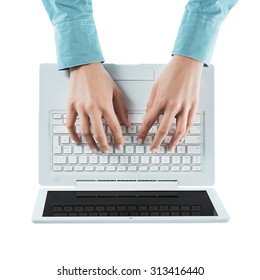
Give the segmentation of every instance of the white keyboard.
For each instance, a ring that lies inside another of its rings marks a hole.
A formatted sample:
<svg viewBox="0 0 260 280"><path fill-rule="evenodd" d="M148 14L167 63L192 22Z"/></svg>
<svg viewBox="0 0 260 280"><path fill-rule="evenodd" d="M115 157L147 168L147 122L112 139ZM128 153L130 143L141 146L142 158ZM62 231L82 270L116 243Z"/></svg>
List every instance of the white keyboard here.
<svg viewBox="0 0 260 280"><path fill-rule="evenodd" d="M107 155L100 151L93 153L92 152L81 135L79 119L76 120L76 130L80 137L82 144L76 145L69 135L66 125L67 114L63 111L52 111L50 114L50 122L52 143L51 152L51 170L54 172L102 172L107 171L136 172L144 172L148 171L157 172L165 172L169 171L176 172L201 172L203 165L203 113L197 113L193 124L184 142L178 145L175 150L167 151L167 146L176 127L176 120L174 119L169 133L155 154L150 152L150 148L153 138L159 127L160 119L156 122L150 130L143 144L137 144L137 133L139 129L141 120L140 115L129 115L132 126L128 128L124 126L121 126L124 140L124 145L122 150L117 150L114 146L113 141L113 137L109 128L104 122L103 125L107 140L110 147L110 151Z"/></svg>

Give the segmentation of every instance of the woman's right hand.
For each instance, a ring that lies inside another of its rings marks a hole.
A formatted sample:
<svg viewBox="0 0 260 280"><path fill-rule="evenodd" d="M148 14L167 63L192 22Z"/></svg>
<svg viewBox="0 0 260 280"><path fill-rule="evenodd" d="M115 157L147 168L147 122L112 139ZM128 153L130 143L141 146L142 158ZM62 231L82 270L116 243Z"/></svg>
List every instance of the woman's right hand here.
<svg viewBox="0 0 260 280"><path fill-rule="evenodd" d="M100 149L105 153L109 153L109 147L103 127L102 118L105 120L111 131L114 137L114 144L118 149L122 149L123 141L122 131L119 122L128 127L129 125L127 109L124 103L123 97L121 92L101 63L95 63L74 67L70 69L70 89L67 112L67 127L72 139L78 144L80 143L80 139L76 131L75 123L77 115L79 118L82 137L84 137L91 150L95 152Z"/></svg>

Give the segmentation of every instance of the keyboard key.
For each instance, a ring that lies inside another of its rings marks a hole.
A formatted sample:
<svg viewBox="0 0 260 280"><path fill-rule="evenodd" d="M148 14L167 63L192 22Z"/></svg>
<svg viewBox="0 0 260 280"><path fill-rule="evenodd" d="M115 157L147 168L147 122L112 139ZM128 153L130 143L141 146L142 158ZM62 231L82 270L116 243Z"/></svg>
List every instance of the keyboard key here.
<svg viewBox="0 0 260 280"><path fill-rule="evenodd" d="M130 126L132 127L128 127L127 131L128 129L128 133L133 134L134 134L138 131L137 130L136 126Z"/></svg>
<svg viewBox="0 0 260 280"><path fill-rule="evenodd" d="M53 156L53 164L66 164L66 156Z"/></svg>
<svg viewBox="0 0 260 280"><path fill-rule="evenodd" d="M75 156L69 156L68 158L68 162L71 164L76 164L77 162L77 157Z"/></svg>
<svg viewBox="0 0 260 280"><path fill-rule="evenodd" d="M131 164L138 164L139 162L139 156L131 156L130 159Z"/></svg>
<svg viewBox="0 0 260 280"><path fill-rule="evenodd" d="M105 206L101 205L97 205L95 208L96 211L104 211L105 210Z"/></svg>
<svg viewBox="0 0 260 280"><path fill-rule="evenodd" d="M108 162L108 156L101 155L99 158L100 163L103 164L107 164Z"/></svg>
<svg viewBox="0 0 260 280"><path fill-rule="evenodd" d="M162 211L168 211L169 210L169 206L165 205L160 205L159 210Z"/></svg>
<svg viewBox="0 0 260 280"><path fill-rule="evenodd" d="M63 207L61 206L54 206L52 209L53 212L62 212L63 211Z"/></svg>
<svg viewBox="0 0 260 280"><path fill-rule="evenodd" d="M201 171L202 169L200 165L196 165L192 166L192 171Z"/></svg>
<svg viewBox="0 0 260 280"><path fill-rule="evenodd" d="M119 161L119 157L117 156L110 156L109 158L109 162L112 164L117 164Z"/></svg>
<svg viewBox="0 0 260 280"><path fill-rule="evenodd" d="M185 154L185 146L177 146L177 153L180 154Z"/></svg>
<svg viewBox="0 0 260 280"><path fill-rule="evenodd" d="M89 146L84 146L84 153L88 153L86 154L92 153L92 151Z"/></svg>
<svg viewBox="0 0 260 280"><path fill-rule="evenodd" d="M73 171L73 167L71 166L64 166L63 169L64 171L69 172Z"/></svg>
<svg viewBox="0 0 260 280"><path fill-rule="evenodd" d="M199 126L192 126L190 129L189 133L192 134L200 134L201 130L201 127Z"/></svg>
<svg viewBox="0 0 260 280"><path fill-rule="evenodd" d="M79 164L86 164L87 162L87 156L79 156Z"/></svg>
<svg viewBox="0 0 260 280"><path fill-rule="evenodd" d="M94 166L85 166L85 171L94 171Z"/></svg>
<svg viewBox="0 0 260 280"><path fill-rule="evenodd" d="M130 211L136 211L137 210L137 206L132 205L128 205L130 206L127 206L127 210Z"/></svg>
<svg viewBox="0 0 260 280"><path fill-rule="evenodd" d="M180 164L181 160L181 157L179 156L172 156L171 159L172 164Z"/></svg>
<svg viewBox="0 0 260 280"><path fill-rule="evenodd" d="M139 171L142 171L143 172L148 170L148 166L139 166Z"/></svg>
<svg viewBox="0 0 260 280"><path fill-rule="evenodd" d="M152 136L146 136L145 140L144 138L144 143L147 144L151 144L153 139L152 140Z"/></svg>
<svg viewBox="0 0 260 280"><path fill-rule="evenodd" d="M137 166L135 166L131 165L133 166L128 166L128 171L137 171Z"/></svg>
<svg viewBox="0 0 260 280"><path fill-rule="evenodd" d="M157 130L157 126L152 126L149 131L149 134L156 134Z"/></svg>
<svg viewBox="0 0 260 280"><path fill-rule="evenodd" d="M158 156L151 156L151 163L155 164L159 164L160 162L160 157Z"/></svg>
<svg viewBox="0 0 260 280"><path fill-rule="evenodd" d="M189 156L182 156L182 163L185 164L190 164L191 162L191 157Z"/></svg>
<svg viewBox="0 0 260 280"><path fill-rule="evenodd" d="M89 163L92 164L96 164L97 162L98 157L94 155L90 155L92 156L89 156Z"/></svg>
<svg viewBox="0 0 260 280"><path fill-rule="evenodd" d="M159 146L158 150L157 148L157 153L160 154L164 154L166 151L164 146Z"/></svg>
<svg viewBox="0 0 260 280"><path fill-rule="evenodd" d="M58 216L56 217L61 216L67 216L67 213L63 212L53 212L53 216Z"/></svg>
<svg viewBox="0 0 260 280"><path fill-rule="evenodd" d="M120 156L119 159L120 159L120 163L124 164L128 164L129 160L128 156Z"/></svg>
<svg viewBox="0 0 260 280"><path fill-rule="evenodd" d="M82 152L82 146L78 145L75 145L73 148L74 155L75 154L81 154Z"/></svg>
<svg viewBox="0 0 260 280"><path fill-rule="evenodd" d="M149 207L149 211L158 211L159 209L158 205L150 205Z"/></svg>
<svg viewBox="0 0 260 280"><path fill-rule="evenodd" d="M144 205L140 205L139 207L138 205L138 210L141 211L147 211L148 210L148 206Z"/></svg>
<svg viewBox="0 0 260 280"><path fill-rule="evenodd" d="M149 156L141 156L141 163L144 164L149 164Z"/></svg>
<svg viewBox="0 0 260 280"><path fill-rule="evenodd" d="M136 146L136 153L139 154L141 153L142 154L146 153L145 152L145 147L143 146Z"/></svg>
<svg viewBox="0 0 260 280"><path fill-rule="evenodd" d="M53 125L52 130L53 133L56 134L67 134L69 133L66 126L64 125Z"/></svg>
<svg viewBox="0 0 260 280"><path fill-rule="evenodd" d="M66 154L71 154L72 152L72 146L63 146L63 153Z"/></svg>
<svg viewBox="0 0 260 280"><path fill-rule="evenodd" d="M78 165L74 167L74 170L77 171L83 171L84 168L82 167L84 166L80 166Z"/></svg>
<svg viewBox="0 0 260 280"><path fill-rule="evenodd" d="M62 167L60 166L53 166L53 171L57 172L62 171Z"/></svg>
<svg viewBox="0 0 260 280"><path fill-rule="evenodd" d="M105 171L105 166L96 166L96 171Z"/></svg>
<svg viewBox="0 0 260 280"><path fill-rule="evenodd" d="M121 126L122 134L125 134L127 130L126 126Z"/></svg>
<svg viewBox="0 0 260 280"><path fill-rule="evenodd" d="M180 210L180 206L176 205L171 205L170 208L171 211L179 211Z"/></svg>
<svg viewBox="0 0 260 280"><path fill-rule="evenodd" d="M162 212L161 211L160 216L169 216L171 214L168 212Z"/></svg>
<svg viewBox="0 0 260 280"><path fill-rule="evenodd" d="M62 118L62 114L58 113L53 113L52 116L53 119L61 119Z"/></svg>
<svg viewBox="0 0 260 280"><path fill-rule="evenodd" d="M56 154L61 154L62 151L60 150L62 150L60 145L59 144L59 137L60 136L56 135L54 136L53 137L53 142L52 140L53 149L53 153Z"/></svg>
<svg viewBox="0 0 260 280"><path fill-rule="evenodd" d="M187 153L190 154L201 154L201 147L199 146L187 146Z"/></svg>
<svg viewBox="0 0 260 280"><path fill-rule="evenodd" d="M120 171L126 171L127 167L126 169L126 166L119 166L121 165L117 166L117 170Z"/></svg>
<svg viewBox="0 0 260 280"><path fill-rule="evenodd" d="M198 113L197 113L194 119L193 123L196 124L200 124L201 122L201 115Z"/></svg>
<svg viewBox="0 0 260 280"><path fill-rule="evenodd" d="M108 171L115 171L116 169L116 167L114 166L110 166L112 165L106 167L107 172Z"/></svg>
<svg viewBox="0 0 260 280"><path fill-rule="evenodd" d="M85 211L94 211L94 206L85 206Z"/></svg>
<svg viewBox="0 0 260 280"><path fill-rule="evenodd" d="M181 170L187 172L185 171L190 171L191 168L189 167L191 166L185 165L181 167Z"/></svg>
<svg viewBox="0 0 260 280"><path fill-rule="evenodd" d="M170 156L162 156L161 159L161 163L165 164L169 164L170 162Z"/></svg>
<svg viewBox="0 0 260 280"><path fill-rule="evenodd" d="M117 211L125 211L126 210L126 206L122 205L118 205L116 208Z"/></svg>
<svg viewBox="0 0 260 280"><path fill-rule="evenodd" d="M151 171L158 171L159 169L159 167L157 166L150 166L149 169Z"/></svg>
<svg viewBox="0 0 260 280"><path fill-rule="evenodd" d="M108 206L110 205L106 206L106 210L109 211L115 211L116 209L116 207L114 206Z"/></svg>
<svg viewBox="0 0 260 280"><path fill-rule="evenodd" d="M60 139L61 144L69 144L70 142L70 137L67 135L62 135L61 134Z"/></svg>
<svg viewBox="0 0 260 280"><path fill-rule="evenodd" d="M161 214L159 212L155 211L149 213L151 214L149 215L154 216L159 216Z"/></svg>
<svg viewBox="0 0 260 280"><path fill-rule="evenodd" d="M174 166L171 166L171 171L177 171L175 172L180 171L180 166L176 166L178 165Z"/></svg>
<svg viewBox="0 0 260 280"><path fill-rule="evenodd" d="M200 164L201 162L201 156L193 156L192 158L192 162L196 164Z"/></svg>
<svg viewBox="0 0 260 280"><path fill-rule="evenodd" d="M125 144L129 144L133 142L132 141L131 136L125 135L123 136L123 140Z"/></svg>
<svg viewBox="0 0 260 280"><path fill-rule="evenodd" d="M201 137L199 136L194 136L188 135L187 137L186 135L185 142L187 144L196 144L201 143Z"/></svg>
<svg viewBox="0 0 260 280"><path fill-rule="evenodd" d="M169 166L160 166L160 171L169 171Z"/></svg>
<svg viewBox="0 0 260 280"><path fill-rule="evenodd" d="M166 144L170 143L172 136L166 136L164 140L165 145Z"/></svg>
<svg viewBox="0 0 260 280"><path fill-rule="evenodd" d="M125 146L125 150L126 154L133 154L134 152L134 146Z"/></svg>

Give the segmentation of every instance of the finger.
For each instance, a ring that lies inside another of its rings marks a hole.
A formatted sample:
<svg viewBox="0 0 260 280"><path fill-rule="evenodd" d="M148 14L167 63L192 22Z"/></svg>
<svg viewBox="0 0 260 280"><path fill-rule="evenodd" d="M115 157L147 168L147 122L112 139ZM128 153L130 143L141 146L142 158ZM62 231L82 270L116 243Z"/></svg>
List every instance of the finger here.
<svg viewBox="0 0 260 280"><path fill-rule="evenodd" d="M80 140L78 134L76 133L75 120L76 122L77 113L73 108L69 106L67 110L67 118L66 125L72 139L73 140L78 144L80 143Z"/></svg>
<svg viewBox="0 0 260 280"><path fill-rule="evenodd" d="M89 147L93 152L97 152L98 148L96 143L91 132L90 127L90 122L89 118L86 114L85 112L79 112L79 116L80 122L81 132L82 136L86 141Z"/></svg>
<svg viewBox="0 0 260 280"><path fill-rule="evenodd" d="M169 110L164 113L164 114L157 132L151 145L151 149L150 147L151 152L156 152L162 142L167 135L169 131L174 117L176 113Z"/></svg>
<svg viewBox="0 0 260 280"><path fill-rule="evenodd" d="M123 140L122 131L118 120L114 111L110 111L106 113L105 112L104 117L114 137L115 144L118 149L122 149L123 144Z"/></svg>
<svg viewBox="0 0 260 280"><path fill-rule="evenodd" d="M152 89L150 97L146 107L146 112L148 113L151 108L152 108L156 94L157 90L157 84L155 84Z"/></svg>
<svg viewBox="0 0 260 280"><path fill-rule="evenodd" d="M124 102L123 96L121 92L117 87L114 92L113 100L114 108L115 112L117 112L119 120L126 126L130 126L131 125L129 120L128 119L128 112Z"/></svg>
<svg viewBox="0 0 260 280"><path fill-rule="evenodd" d="M177 145L183 137L186 131L187 123L188 111L184 111L182 112L176 116L176 129L172 138L168 146L168 150L170 151L177 146Z"/></svg>
<svg viewBox="0 0 260 280"><path fill-rule="evenodd" d="M95 114L89 115L90 120L93 130L94 136L99 145L99 146L104 153L105 151L106 155L109 151L109 147L105 133L103 127L102 119L101 114L97 113L93 113Z"/></svg>
<svg viewBox="0 0 260 280"><path fill-rule="evenodd" d="M159 107L153 106L150 110L146 115L144 118L143 123L142 123L139 131L137 136L138 142L138 143L142 143L150 129L158 118L160 114L161 109Z"/></svg>
<svg viewBox="0 0 260 280"><path fill-rule="evenodd" d="M195 104L190 110L188 115L187 124L185 135L184 136L184 140L187 135L191 127L192 127L195 116L196 115L197 107Z"/></svg>

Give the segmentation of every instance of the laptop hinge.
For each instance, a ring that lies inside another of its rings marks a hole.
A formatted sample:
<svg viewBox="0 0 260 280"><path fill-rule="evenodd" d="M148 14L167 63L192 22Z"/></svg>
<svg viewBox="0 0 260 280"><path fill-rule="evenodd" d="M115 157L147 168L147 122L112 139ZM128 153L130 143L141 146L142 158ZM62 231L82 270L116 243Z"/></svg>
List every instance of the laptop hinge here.
<svg viewBox="0 0 260 280"><path fill-rule="evenodd" d="M93 191L113 191L118 190L122 191L126 190L127 191L131 190L136 191L141 190L139 191L150 190L174 190L178 189L179 183L177 180L88 180L78 180L75 182L75 186L77 189L81 189Z"/></svg>

